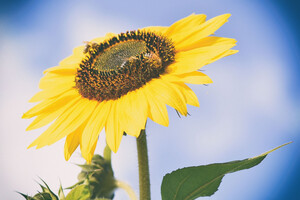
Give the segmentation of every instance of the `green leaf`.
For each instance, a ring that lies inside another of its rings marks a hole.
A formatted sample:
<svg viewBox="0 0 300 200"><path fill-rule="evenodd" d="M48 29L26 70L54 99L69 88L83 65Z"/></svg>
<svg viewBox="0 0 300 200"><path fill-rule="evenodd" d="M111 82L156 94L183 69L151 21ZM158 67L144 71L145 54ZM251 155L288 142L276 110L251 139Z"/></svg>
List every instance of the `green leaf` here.
<svg viewBox="0 0 300 200"><path fill-rule="evenodd" d="M90 193L89 186L84 184L80 185L79 185L75 187L75 188L70 191L66 198L66 200L90 200Z"/></svg>
<svg viewBox="0 0 300 200"><path fill-rule="evenodd" d="M182 168L165 175L162 182L161 189L162 200L193 200L199 197L210 196L214 194L217 191L222 179L226 174L235 172L237 171L251 168L257 165L270 153L283 146L284 146L290 143L286 143L267 152L255 157L243 160L235 161L224 163L220 163L207 165L203 166Z"/></svg>

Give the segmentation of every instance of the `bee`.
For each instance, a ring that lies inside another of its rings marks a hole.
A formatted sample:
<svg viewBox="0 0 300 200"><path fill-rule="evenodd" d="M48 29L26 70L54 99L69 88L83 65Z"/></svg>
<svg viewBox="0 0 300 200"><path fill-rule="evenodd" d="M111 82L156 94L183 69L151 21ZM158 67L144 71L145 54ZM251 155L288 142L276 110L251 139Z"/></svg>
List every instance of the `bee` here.
<svg viewBox="0 0 300 200"><path fill-rule="evenodd" d="M88 53L90 49L91 48L95 48L95 49L99 47L99 44L98 44L94 42L84 41L84 42L86 45L83 51L84 54Z"/></svg>
<svg viewBox="0 0 300 200"><path fill-rule="evenodd" d="M160 57L154 53L152 52L148 52L150 53L146 53L142 56L145 56L143 57L149 59L150 62L155 63L153 66L156 67L160 67L162 63L162 61Z"/></svg>

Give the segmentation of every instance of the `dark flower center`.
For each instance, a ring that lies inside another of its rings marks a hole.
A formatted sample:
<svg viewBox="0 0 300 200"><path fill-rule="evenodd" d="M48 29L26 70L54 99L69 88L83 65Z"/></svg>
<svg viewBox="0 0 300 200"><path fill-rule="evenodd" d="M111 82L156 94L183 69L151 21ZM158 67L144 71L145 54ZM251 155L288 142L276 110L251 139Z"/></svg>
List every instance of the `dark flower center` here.
<svg viewBox="0 0 300 200"><path fill-rule="evenodd" d="M122 33L117 36L110 39L99 44L97 43L88 44L85 50L86 56L81 63L76 75L76 87L81 95L86 98L99 101L117 99L131 91L138 89L154 78L158 78L162 74L163 74L167 66L174 61L175 49L171 41L165 37L151 32L131 31L132 32Z"/></svg>
<svg viewBox="0 0 300 200"><path fill-rule="evenodd" d="M104 51L101 55L99 55L94 64L98 71L114 71L119 69L125 66L129 59L133 59L143 53L146 53L147 47L146 48L146 43L142 41L129 41L121 43L120 43L111 47L108 51Z"/></svg>

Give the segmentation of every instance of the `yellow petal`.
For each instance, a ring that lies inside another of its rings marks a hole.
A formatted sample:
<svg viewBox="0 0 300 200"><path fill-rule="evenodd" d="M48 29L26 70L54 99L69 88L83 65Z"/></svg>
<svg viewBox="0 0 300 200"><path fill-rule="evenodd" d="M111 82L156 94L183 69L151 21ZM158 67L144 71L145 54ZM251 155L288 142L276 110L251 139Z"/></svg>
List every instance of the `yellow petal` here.
<svg viewBox="0 0 300 200"><path fill-rule="evenodd" d="M139 88L139 89L135 91L135 93L130 97L132 98L131 111L132 117L134 117L135 123L138 129L139 130L134 133L133 134L132 132L133 136L138 137L140 134L141 129L144 129L146 124L146 122L148 115L149 111L148 109L149 107L147 99L144 93L145 88Z"/></svg>
<svg viewBox="0 0 300 200"><path fill-rule="evenodd" d="M74 86L65 84L66 85L58 85L60 86L56 88L56 87L43 90L35 94L35 95L28 101L32 103L42 101L48 99L55 98L53 97L58 97L59 95L63 95L65 93L69 91L74 91Z"/></svg>
<svg viewBox="0 0 300 200"><path fill-rule="evenodd" d="M104 37L100 37L92 39L91 42L94 43L92 42L96 43L100 43L102 42L106 39L105 35Z"/></svg>
<svg viewBox="0 0 300 200"><path fill-rule="evenodd" d="M137 103L138 99L134 99L134 97L135 91L133 91L125 95L118 99L117 108L115 109L119 110L118 116L121 130L132 136L137 137L139 136L140 132L140 130L144 128L146 122L147 116L141 117L139 117L141 113L137 113L138 109L134 110L132 108L133 105L135 105L135 100ZM141 108L141 111L146 109L148 108Z"/></svg>
<svg viewBox="0 0 300 200"><path fill-rule="evenodd" d="M39 128L48 124L54 120L61 115L64 111L72 106L76 101L73 100L73 98L71 98L70 101L62 101L62 105L55 106L51 106L54 108L52 109L48 109L43 112L35 118L33 122L27 127L26 131L27 131Z"/></svg>
<svg viewBox="0 0 300 200"><path fill-rule="evenodd" d="M65 105L66 103L67 102L73 99L80 99L76 90L70 90L68 91L67 91L56 98L51 99L47 99L38 104L23 114L22 118L27 118L27 119L35 116L41 114L41 113L55 110L60 107Z"/></svg>
<svg viewBox="0 0 300 200"><path fill-rule="evenodd" d="M201 72L197 71L195 71L191 72L182 74L168 74L163 76L163 78L171 82L180 82L192 84L208 84L213 82L207 75Z"/></svg>
<svg viewBox="0 0 300 200"><path fill-rule="evenodd" d="M53 67L46 70L42 73L46 73L50 71L70 70L75 70L80 67L79 66L79 65L82 61L85 56L84 53L85 44L81 46L77 47L73 49L73 54L70 56L62 60L59 64L59 66Z"/></svg>
<svg viewBox="0 0 300 200"><path fill-rule="evenodd" d="M75 77L74 75L68 76L63 76L51 73L47 73L43 78L42 77L39 83L39 88L42 89L47 89L55 87L57 88L61 86L66 87L71 87L75 86Z"/></svg>
<svg viewBox="0 0 300 200"><path fill-rule="evenodd" d="M143 90L145 90L144 87L137 90L130 92L123 97L122 99L118 100L118 108L121 114L119 119L124 123L120 124L122 128L123 129L124 129L126 133L135 137L138 137L140 133L141 129L144 129L148 115L148 106L149 108L148 102L144 93Z"/></svg>
<svg viewBox="0 0 300 200"><path fill-rule="evenodd" d="M179 89L182 93L186 100L187 104L197 107L201 106L199 104L199 103L198 99L196 95L188 86L181 82L175 82L171 84L175 84L178 88L179 86Z"/></svg>
<svg viewBox="0 0 300 200"><path fill-rule="evenodd" d="M47 135L48 137L51 133L51 131L55 130L55 128L60 125L58 120L62 118L63 114L64 115L68 115L74 108L74 106L72 107L65 112L60 116L59 117L48 129L35 140L27 147L30 148L39 144L39 143L47 141ZM77 106L80 99L80 97L75 98L69 103L74 103L75 105L76 106ZM61 121L63 121L62 119ZM55 125L56 127L54 127Z"/></svg>
<svg viewBox="0 0 300 200"><path fill-rule="evenodd" d="M176 49L184 48L184 47L194 43L199 40L212 34L223 25L227 21L230 16L230 14L225 14L213 18L205 22L198 26L195 26L189 30L185 32L180 32L174 35L169 36L171 37L171 38L174 42Z"/></svg>
<svg viewBox="0 0 300 200"><path fill-rule="evenodd" d="M223 53L218 55L210 60L209 60L207 64L209 64L218 60L224 57L235 54L236 53L240 51L237 50L228 50L224 52Z"/></svg>
<svg viewBox="0 0 300 200"><path fill-rule="evenodd" d="M195 28L195 26L199 26L200 24L204 23L206 19L206 15L202 14L194 15L196 14L192 14L180 20L171 25L168 29L165 34L169 36L173 34L186 34L186 32L190 31L190 30Z"/></svg>
<svg viewBox="0 0 300 200"><path fill-rule="evenodd" d="M50 72L55 73L62 75L75 75L77 71L77 67L73 66L69 67L71 66L54 66L56 67L52 67L47 69L43 72L45 74Z"/></svg>
<svg viewBox="0 0 300 200"><path fill-rule="evenodd" d="M129 100L130 102L128 95L123 95L116 101L118 101L116 105L117 108L116 108L119 112L118 114L120 126L122 131L126 132L126 133L131 135L137 131L137 126L134 125L134 118L128 113L127 112L127 108L129 104Z"/></svg>
<svg viewBox="0 0 300 200"><path fill-rule="evenodd" d="M145 90L144 93L146 94L149 106L149 118L153 121L164 126L168 126L169 125L169 121L167 109L165 105L166 104L161 103L160 99L158 99L149 92L151 91Z"/></svg>
<svg viewBox="0 0 300 200"><path fill-rule="evenodd" d="M177 53L175 58L176 62L168 66L169 67L165 70L169 73L177 74L186 73L198 70L199 69L205 65L208 64L217 57L224 53L226 51L235 46L235 43L231 44L222 44L213 46L203 47L195 49L189 51L181 52Z"/></svg>
<svg viewBox="0 0 300 200"><path fill-rule="evenodd" d="M106 123L107 117L109 113L111 105L111 103L106 101L99 103L98 104L90 118L83 132L81 142L82 155L84 158L88 157L89 153L90 151L91 153L94 144L97 140L100 133L104 127Z"/></svg>
<svg viewBox="0 0 300 200"><path fill-rule="evenodd" d="M158 33L165 34L165 33L169 27L155 26L149 26L151 27L146 27L139 30L144 31L148 32L146 31L154 32Z"/></svg>
<svg viewBox="0 0 300 200"><path fill-rule="evenodd" d="M69 134L75 130L87 120L90 116L97 103L96 101L91 101L87 99L81 99L78 103L71 108L62 114L49 128L30 145L30 147L33 146L37 145L37 148L40 148L46 145L50 145L61 139Z"/></svg>
<svg viewBox="0 0 300 200"><path fill-rule="evenodd" d="M92 39L91 42L100 43L106 40L118 35L119 34L111 33L107 33L104 37L100 37Z"/></svg>
<svg viewBox="0 0 300 200"><path fill-rule="evenodd" d="M68 161L71 156L75 150L76 150L80 143L80 140L82 132L82 128L80 127L72 133L67 136L66 139L64 149L64 156L66 161Z"/></svg>
<svg viewBox="0 0 300 200"><path fill-rule="evenodd" d="M183 74L177 75L181 80L182 82L192 84L206 84L213 83L213 82L210 77L209 77L205 74L201 72L197 71L192 72Z"/></svg>
<svg viewBox="0 0 300 200"><path fill-rule="evenodd" d="M73 49L73 54L75 57L82 58L84 57L84 53L85 45L81 45L83 46L79 46Z"/></svg>
<svg viewBox="0 0 300 200"><path fill-rule="evenodd" d="M61 66L63 66L76 67L74 68L78 67L82 60L82 57L77 56L73 55L70 56L62 60L59 64Z"/></svg>
<svg viewBox="0 0 300 200"><path fill-rule="evenodd" d="M105 128L106 138L107 143L111 150L116 153L119 147L123 134L122 130L120 130L118 114L119 111L116 110L116 102L118 101L110 101L111 103L111 109L109 115L107 116L107 120Z"/></svg>
<svg viewBox="0 0 300 200"><path fill-rule="evenodd" d="M81 99L78 105L74 106L75 109L71 112L70 113L64 120L60 121L60 125L51 133L51 137L48 137L48 140L47 144L49 145L59 140L69 134L69 133L73 131L88 119L89 119L96 106L98 102L97 101L93 101L86 99ZM60 120L58 117L58 121Z"/></svg>
<svg viewBox="0 0 300 200"><path fill-rule="evenodd" d="M97 144L97 139L93 145L92 145L91 149L88 153L88 154L83 156L84 158L87 162L87 164L90 164L92 160L94 154Z"/></svg>
<svg viewBox="0 0 300 200"><path fill-rule="evenodd" d="M176 46L177 51L187 51L198 48L203 47L207 47L223 45L230 44L235 44L237 41L234 39L230 38L218 37L214 36L210 36L202 39L198 40L191 44L187 45L180 45Z"/></svg>
<svg viewBox="0 0 300 200"><path fill-rule="evenodd" d="M156 98L168 105L174 108L178 111L183 115L186 116L187 114L187 109L185 99L182 95L178 90L178 88L173 87L171 84L161 78L159 79L153 79L150 83L148 87L151 92Z"/></svg>

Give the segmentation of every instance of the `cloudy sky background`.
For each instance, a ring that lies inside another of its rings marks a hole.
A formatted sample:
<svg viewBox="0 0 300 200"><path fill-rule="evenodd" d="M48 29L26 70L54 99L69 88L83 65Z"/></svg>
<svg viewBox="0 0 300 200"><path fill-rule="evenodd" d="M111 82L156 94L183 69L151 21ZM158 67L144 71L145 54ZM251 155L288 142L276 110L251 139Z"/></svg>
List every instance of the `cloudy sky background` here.
<svg viewBox="0 0 300 200"><path fill-rule="evenodd" d="M209 18L226 13L231 13L232 17L215 35L236 38L239 44L234 48L240 50L238 54L224 58L203 68L208 75L213 79L214 83L208 86L191 86L199 98L200 108L188 107L191 116L179 118L173 109L168 109L170 118L170 126L166 128L149 121L147 128L149 147L152 199L160 199L160 186L163 175L178 168L242 159L255 156L289 141L293 143L271 154L258 166L252 169L228 175L224 178L218 192L208 199L219 200L229 199L233 200L300 199L298 181L300 177L299 130L300 109L299 102L299 42L297 36L299 31L296 27L297 16L293 14L299 4L283 4L279 1L223 1L219 0L201 1L173 1L169 0L145 2L135 0L123 1L40 1L34 0L23 2L24 1L1 2L0 15L0 85L1 89L0 154L0 189L1 199L14 200L23 199L16 191L33 194L38 190L39 177L43 178L56 192L60 182L65 188L77 182L76 177L80 169L74 163L84 163L78 150L67 163L63 156L63 140L51 146L37 150L25 148L46 128L28 132L24 132L31 120L21 120L22 113L34 105L27 102L38 90L38 82L46 68L57 65L59 61L71 54L73 48L96 37L102 36L107 32L121 32L154 25L168 26L174 22L192 13L205 13ZM119 151L113 155L113 166L117 179L128 181L138 192L138 179L135 138L129 136L123 138ZM103 153L105 135L103 132L96 152ZM117 190L115 200L127 199L126 194L121 190Z"/></svg>

